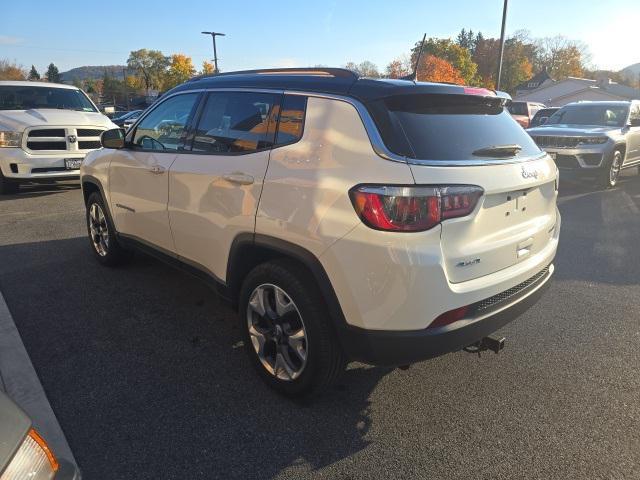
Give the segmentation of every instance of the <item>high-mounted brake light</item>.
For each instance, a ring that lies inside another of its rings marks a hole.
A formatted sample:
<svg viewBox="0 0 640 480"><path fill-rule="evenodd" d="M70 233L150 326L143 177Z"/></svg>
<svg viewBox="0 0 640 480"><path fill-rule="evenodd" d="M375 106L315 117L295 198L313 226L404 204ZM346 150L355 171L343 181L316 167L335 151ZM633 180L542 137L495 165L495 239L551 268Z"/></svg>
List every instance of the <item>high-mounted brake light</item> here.
<svg viewBox="0 0 640 480"><path fill-rule="evenodd" d="M383 186L366 185L354 187L349 193L356 212L365 224L374 229L387 231L412 232L429 230L444 220L469 215L475 208L479 199L483 193L483 188L476 186Z"/></svg>
<svg viewBox="0 0 640 480"><path fill-rule="evenodd" d="M493 91L485 88L477 87L464 87L464 94L470 95L489 96L496 96L496 93Z"/></svg>

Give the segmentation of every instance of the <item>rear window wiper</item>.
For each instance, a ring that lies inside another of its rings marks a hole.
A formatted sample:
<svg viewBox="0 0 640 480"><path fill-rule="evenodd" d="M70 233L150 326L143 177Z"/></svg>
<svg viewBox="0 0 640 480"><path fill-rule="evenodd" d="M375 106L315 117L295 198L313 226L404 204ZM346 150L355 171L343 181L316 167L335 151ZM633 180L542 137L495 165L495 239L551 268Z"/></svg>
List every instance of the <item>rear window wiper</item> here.
<svg viewBox="0 0 640 480"><path fill-rule="evenodd" d="M509 157L517 155L522 149L521 145L514 144L509 145L498 145L481 148L476 150L471 153L476 156L491 157L497 156L500 157Z"/></svg>

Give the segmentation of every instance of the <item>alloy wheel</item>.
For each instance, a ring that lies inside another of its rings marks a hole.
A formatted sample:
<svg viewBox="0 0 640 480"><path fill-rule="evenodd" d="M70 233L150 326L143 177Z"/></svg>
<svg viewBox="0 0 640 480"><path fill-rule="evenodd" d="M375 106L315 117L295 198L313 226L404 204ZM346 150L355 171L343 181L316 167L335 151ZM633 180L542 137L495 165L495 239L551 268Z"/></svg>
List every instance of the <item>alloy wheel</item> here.
<svg viewBox="0 0 640 480"><path fill-rule="evenodd" d="M90 207L89 214L89 227L92 244L97 253L102 257L106 256L108 254L109 244L109 231L105 215L100 205L94 202Z"/></svg>
<svg viewBox="0 0 640 480"><path fill-rule="evenodd" d="M277 286L270 284L262 284L255 288L249 298L247 309L247 324L250 338L256 354L261 363L268 373L281 380L290 381L297 379L302 373L307 363L308 349L306 330L301 314L295 304L286 292Z"/></svg>
<svg viewBox="0 0 640 480"><path fill-rule="evenodd" d="M621 166L621 156L619 152L615 152L610 169L609 176L610 185L614 186L616 183L620 172Z"/></svg>

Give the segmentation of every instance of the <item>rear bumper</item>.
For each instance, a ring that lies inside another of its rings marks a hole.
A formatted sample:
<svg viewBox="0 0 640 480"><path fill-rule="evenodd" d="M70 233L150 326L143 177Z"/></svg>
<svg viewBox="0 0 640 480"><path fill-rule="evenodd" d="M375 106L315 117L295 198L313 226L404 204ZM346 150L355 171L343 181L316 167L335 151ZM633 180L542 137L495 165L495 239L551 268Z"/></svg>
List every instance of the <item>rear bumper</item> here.
<svg viewBox="0 0 640 480"><path fill-rule="evenodd" d="M462 320L441 328L406 331L394 331L368 330L347 325L342 332L347 355L352 360L379 366L396 366L410 364L459 350L493 333L518 317L537 302L549 286L554 270L553 263L546 274L528 288L506 303L490 313L476 318Z"/></svg>

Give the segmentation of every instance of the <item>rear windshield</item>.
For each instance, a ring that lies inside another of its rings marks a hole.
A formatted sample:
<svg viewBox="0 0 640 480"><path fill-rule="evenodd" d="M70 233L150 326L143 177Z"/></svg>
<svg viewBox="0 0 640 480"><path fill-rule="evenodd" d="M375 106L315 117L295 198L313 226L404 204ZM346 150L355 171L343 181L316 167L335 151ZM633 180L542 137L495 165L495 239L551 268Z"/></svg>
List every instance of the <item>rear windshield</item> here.
<svg viewBox="0 0 640 480"><path fill-rule="evenodd" d="M97 111L84 93L78 90L52 87L32 86L0 86L0 110L18 110L41 109L61 109L91 112Z"/></svg>
<svg viewBox="0 0 640 480"><path fill-rule="evenodd" d="M547 125L560 124L583 125L621 127L625 125L629 112L629 107L625 105L589 104L564 106L548 119Z"/></svg>
<svg viewBox="0 0 640 480"><path fill-rule="evenodd" d="M370 103L369 108L378 126L386 146L394 153L412 158L437 161L460 160L476 160L484 157L473 154L481 150L496 146L517 145L522 149L512 157L530 156L540 154L540 150L527 133L515 121L504 107L500 98L490 98L468 95L401 95L387 98ZM505 158L496 154L496 158Z"/></svg>

